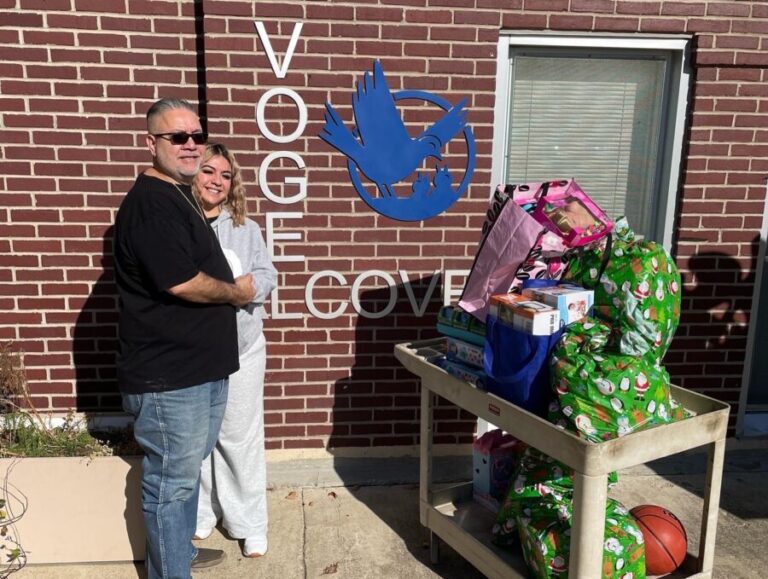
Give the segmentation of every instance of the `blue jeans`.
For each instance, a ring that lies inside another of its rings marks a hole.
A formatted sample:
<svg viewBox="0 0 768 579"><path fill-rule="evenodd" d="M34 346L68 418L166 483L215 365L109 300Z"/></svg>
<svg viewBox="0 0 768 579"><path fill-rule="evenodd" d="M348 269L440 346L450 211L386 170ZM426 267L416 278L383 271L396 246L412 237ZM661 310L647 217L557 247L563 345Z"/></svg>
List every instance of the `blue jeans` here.
<svg viewBox="0 0 768 579"><path fill-rule="evenodd" d="M134 437L144 451L142 478L142 506L147 534L147 561L148 579L190 579L191 563L198 551L191 545L196 525L200 471L203 460L211 452L217 440L226 405L229 380L225 379L195 386L164 392L123 395L123 408L135 417Z"/></svg>

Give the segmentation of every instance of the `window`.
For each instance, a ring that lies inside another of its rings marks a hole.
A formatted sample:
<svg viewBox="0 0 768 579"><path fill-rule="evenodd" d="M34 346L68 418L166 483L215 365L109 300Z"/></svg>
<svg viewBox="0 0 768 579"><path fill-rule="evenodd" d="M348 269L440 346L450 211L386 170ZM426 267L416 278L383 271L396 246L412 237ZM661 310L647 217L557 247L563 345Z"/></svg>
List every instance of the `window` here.
<svg viewBox="0 0 768 579"><path fill-rule="evenodd" d="M615 218L625 214L636 232L670 246L688 90L687 53L688 38L681 37L529 34L511 34L501 36L499 47L496 116L494 144L494 178L497 182L514 183L573 177L608 214Z"/></svg>

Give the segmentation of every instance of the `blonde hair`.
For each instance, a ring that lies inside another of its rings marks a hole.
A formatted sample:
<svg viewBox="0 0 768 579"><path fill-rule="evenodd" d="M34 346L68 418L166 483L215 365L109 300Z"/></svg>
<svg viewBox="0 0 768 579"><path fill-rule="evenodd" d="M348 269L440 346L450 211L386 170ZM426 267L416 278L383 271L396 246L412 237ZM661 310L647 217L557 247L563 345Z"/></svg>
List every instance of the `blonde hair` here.
<svg viewBox="0 0 768 579"><path fill-rule="evenodd" d="M239 226L244 225L247 211L246 204L245 189L243 184L241 170L233 153L224 144L213 142L209 142L206 146L203 159L203 163L216 156L220 156L227 160L231 167L232 176L230 193L222 205L228 210L232 217L235 226ZM195 188L195 195L199 198L199 191Z"/></svg>

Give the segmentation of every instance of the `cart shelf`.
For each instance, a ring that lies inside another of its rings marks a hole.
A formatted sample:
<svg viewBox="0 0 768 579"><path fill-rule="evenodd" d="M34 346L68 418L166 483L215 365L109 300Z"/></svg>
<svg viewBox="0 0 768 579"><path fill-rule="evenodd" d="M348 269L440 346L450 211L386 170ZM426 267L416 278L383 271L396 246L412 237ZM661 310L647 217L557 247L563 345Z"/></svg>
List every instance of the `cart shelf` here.
<svg viewBox="0 0 768 579"><path fill-rule="evenodd" d="M570 577L588 579L601 577L607 483L608 473L702 446L707 446L709 457L701 525L701 536L695 574L685 576L695 578L711 578L712 574L719 502L729 406L712 398L672 385L672 394L693 416L681 421L644 430L597 444L586 441L509 402L450 375L429 361L443 353L443 338L395 345L395 357L410 371L421 378L420 499L420 521L430 531L433 561L438 560L438 537L447 543L487 576L493 578L527 577L527 570L521 557L497 548L491 542L492 513L472 501L472 483L436 488L432 481L433 408L435 395L445 398L461 408L496 425L512 435L574 469L574 496L571 552L569 566Z"/></svg>

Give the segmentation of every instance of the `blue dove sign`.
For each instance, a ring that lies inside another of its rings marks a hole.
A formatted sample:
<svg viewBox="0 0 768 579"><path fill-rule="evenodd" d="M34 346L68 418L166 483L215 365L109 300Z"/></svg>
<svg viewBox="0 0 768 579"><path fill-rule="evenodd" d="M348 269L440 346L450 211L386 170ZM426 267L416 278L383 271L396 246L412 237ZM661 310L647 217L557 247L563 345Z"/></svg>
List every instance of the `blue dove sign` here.
<svg viewBox="0 0 768 579"><path fill-rule="evenodd" d="M373 77L367 70L352 96L352 103L355 125L352 130L347 128L330 102L326 102L325 123L319 137L346 156L350 179L359 196L375 211L393 219L404 221L426 220L445 211L467 191L475 167L475 145L472 132L466 121L467 111L464 107L466 99L454 106L441 97L424 91L412 90L390 91L381 64L377 59L373 67ZM410 100L424 101L441 112L440 118L417 136L410 135L397 106L398 102ZM460 181L454 186L455 177L442 156L449 142L459 135L463 136L466 150L464 172ZM372 195L364 186L362 177L368 180ZM427 173L431 166L435 167L431 177ZM394 189L397 184L400 194Z"/></svg>

